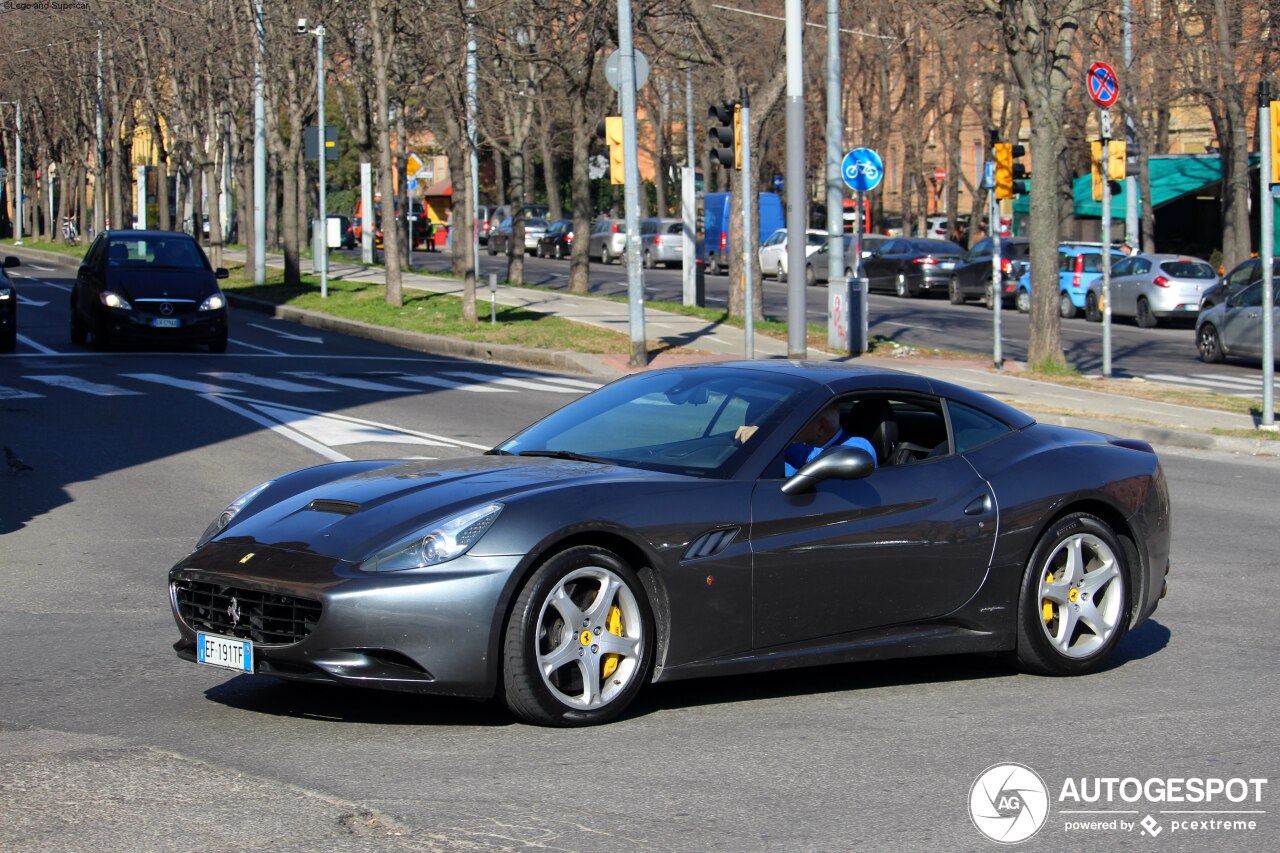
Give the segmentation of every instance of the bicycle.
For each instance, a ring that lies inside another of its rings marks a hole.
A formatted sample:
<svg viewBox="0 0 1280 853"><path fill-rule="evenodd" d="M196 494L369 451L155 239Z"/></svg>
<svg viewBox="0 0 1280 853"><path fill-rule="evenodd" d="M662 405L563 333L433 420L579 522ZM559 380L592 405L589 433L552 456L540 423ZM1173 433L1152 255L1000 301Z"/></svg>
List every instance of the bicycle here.
<svg viewBox="0 0 1280 853"><path fill-rule="evenodd" d="M74 246L79 245L80 240L80 236L73 217L68 216L64 218L62 228L62 234L65 244L69 246Z"/></svg>

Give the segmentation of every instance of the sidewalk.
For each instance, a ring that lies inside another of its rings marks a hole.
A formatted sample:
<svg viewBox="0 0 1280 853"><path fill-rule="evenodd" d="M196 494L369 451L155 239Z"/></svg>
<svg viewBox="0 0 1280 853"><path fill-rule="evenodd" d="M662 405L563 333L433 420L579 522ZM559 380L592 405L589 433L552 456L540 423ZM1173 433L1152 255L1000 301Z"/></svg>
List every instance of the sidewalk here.
<svg viewBox="0 0 1280 853"><path fill-rule="evenodd" d="M966 386L1000 399L1035 416L1041 422L1086 428L1163 445L1253 455L1280 456L1280 441L1216 435L1213 430L1255 430L1255 420L1248 415L1198 408L1064 386L1020 377L1016 363L999 372L978 356L972 362L863 356L856 363L902 370ZM296 309L276 309L280 316L300 323L342 331L422 351L582 373L611 378L630 372L625 356L554 353L511 346L478 344L376 327ZM661 367L684 363L744 358L745 331L725 324L708 324L706 320L645 308L647 338L699 350L707 355L658 353L649 367ZM497 302L600 327L629 335L629 306L623 302L562 292L498 286L495 296ZM460 281L422 273L403 273L402 286L461 297L463 287ZM330 279L382 282L382 268L331 260ZM758 334L754 338L755 358L786 358L788 348L784 341ZM810 348L808 358L818 360L852 360ZM478 303L490 300L488 285L477 287ZM227 250L223 257L244 261L244 251ZM268 264L282 265L281 256L268 255ZM233 304L248 301L231 293Z"/></svg>

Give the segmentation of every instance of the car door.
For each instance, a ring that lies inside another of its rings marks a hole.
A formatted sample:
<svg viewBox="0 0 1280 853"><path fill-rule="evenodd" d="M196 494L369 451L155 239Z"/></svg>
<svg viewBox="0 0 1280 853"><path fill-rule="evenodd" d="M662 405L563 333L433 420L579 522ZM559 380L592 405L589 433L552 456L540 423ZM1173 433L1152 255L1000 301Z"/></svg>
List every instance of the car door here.
<svg viewBox="0 0 1280 853"><path fill-rule="evenodd" d="M91 324L93 319L93 306L97 302L99 293L103 290L105 274L105 239L103 235L99 235L88 250L78 270L72 296L73 309L86 324Z"/></svg>
<svg viewBox="0 0 1280 853"><path fill-rule="evenodd" d="M961 291L966 295L982 295L985 291L986 284L990 281L993 243L992 239L985 238L980 241L969 251L964 264L960 269L957 274Z"/></svg>
<svg viewBox="0 0 1280 853"><path fill-rule="evenodd" d="M1131 257L1121 261L1113 267L1111 281L1111 294L1113 314L1127 315L1131 313L1127 309L1122 311L1122 306L1127 304L1122 295L1122 290L1126 285L1131 283L1128 277L1134 273L1139 258ZM1089 290L1096 291L1100 296L1102 289L1102 281L1100 279L1090 284Z"/></svg>
<svg viewBox="0 0 1280 853"><path fill-rule="evenodd" d="M1134 257L1125 275L1118 278L1120 287L1118 297L1113 294L1114 308L1124 316L1136 316L1138 298L1142 295L1143 288L1150 279L1153 266L1151 260L1143 257ZM1113 277L1113 289L1117 280Z"/></svg>
<svg viewBox="0 0 1280 853"><path fill-rule="evenodd" d="M996 530L996 508L990 488L963 457L949 453L949 437L938 455L905 464L883 465L863 480L824 480L809 494L783 495L780 466L758 481L752 497L751 534L753 569L753 645L758 649L810 641L876 627L937 617L963 605L981 585L990 562ZM947 430L938 398L892 393L857 396L887 399L900 419L907 414L935 419L945 437Z"/></svg>
<svg viewBox="0 0 1280 853"><path fill-rule="evenodd" d="M1229 353L1237 355L1260 357L1262 348L1262 282L1258 281L1250 285L1238 294L1228 298L1226 307L1222 316L1222 327L1220 331L1223 344Z"/></svg>
<svg viewBox="0 0 1280 853"><path fill-rule="evenodd" d="M863 259L864 276L868 279L868 288L882 290L891 288L896 270L897 258L906 246L906 240L895 238L888 241L873 251L871 255Z"/></svg>

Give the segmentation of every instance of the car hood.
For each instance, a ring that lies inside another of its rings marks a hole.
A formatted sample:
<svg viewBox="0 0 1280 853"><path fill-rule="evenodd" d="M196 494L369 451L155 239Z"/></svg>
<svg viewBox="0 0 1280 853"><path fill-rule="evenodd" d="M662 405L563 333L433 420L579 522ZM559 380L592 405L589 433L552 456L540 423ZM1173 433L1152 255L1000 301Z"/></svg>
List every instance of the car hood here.
<svg viewBox="0 0 1280 853"><path fill-rule="evenodd" d="M215 276L211 270L162 268L157 269L124 267L111 269L106 274L106 288L121 293L128 299L188 299L198 301L216 291Z"/></svg>
<svg viewBox="0 0 1280 853"><path fill-rule="evenodd" d="M245 507L242 516L212 541L313 553L357 563L424 527L458 513L493 502L509 503L532 498L555 500L548 493L590 485L687 478L613 465L538 457L480 456L449 461L409 461L341 476L346 462L311 470L312 480L317 470L335 469L336 478L300 491L290 488L289 477L283 478Z"/></svg>

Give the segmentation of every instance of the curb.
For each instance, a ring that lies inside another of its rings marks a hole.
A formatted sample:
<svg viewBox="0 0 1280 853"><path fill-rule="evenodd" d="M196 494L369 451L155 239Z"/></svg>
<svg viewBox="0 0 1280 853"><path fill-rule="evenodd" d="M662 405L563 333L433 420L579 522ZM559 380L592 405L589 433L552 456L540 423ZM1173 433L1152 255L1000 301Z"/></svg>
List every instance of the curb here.
<svg viewBox="0 0 1280 853"><path fill-rule="evenodd" d="M1141 439L1152 444L1198 450L1206 450L1252 456L1280 457L1280 441L1261 439L1249 439L1205 433L1173 430L1131 422L1055 414L1037 414L1033 406L1019 407L1036 418L1037 422L1106 433L1112 435Z"/></svg>

